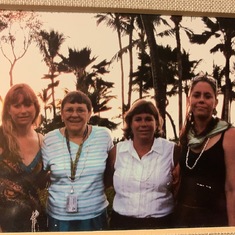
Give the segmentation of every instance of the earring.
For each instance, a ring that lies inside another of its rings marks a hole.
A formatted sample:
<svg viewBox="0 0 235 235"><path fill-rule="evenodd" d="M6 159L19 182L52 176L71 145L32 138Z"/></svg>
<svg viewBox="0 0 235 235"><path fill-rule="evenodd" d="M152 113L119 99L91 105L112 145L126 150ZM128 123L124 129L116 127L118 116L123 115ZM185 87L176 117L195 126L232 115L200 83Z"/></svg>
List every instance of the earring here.
<svg viewBox="0 0 235 235"><path fill-rule="evenodd" d="M192 111L189 111L188 115L188 119L191 125L195 124L194 123L193 119L193 115Z"/></svg>
<svg viewBox="0 0 235 235"><path fill-rule="evenodd" d="M214 107L212 115L216 117L217 113L216 107L215 109Z"/></svg>

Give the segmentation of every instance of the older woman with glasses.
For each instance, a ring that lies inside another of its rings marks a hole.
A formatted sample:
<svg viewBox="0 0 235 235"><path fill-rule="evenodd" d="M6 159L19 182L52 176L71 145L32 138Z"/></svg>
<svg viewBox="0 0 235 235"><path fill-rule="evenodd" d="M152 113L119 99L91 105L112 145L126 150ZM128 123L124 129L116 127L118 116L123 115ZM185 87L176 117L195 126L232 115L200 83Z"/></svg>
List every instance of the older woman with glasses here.
<svg viewBox="0 0 235 235"><path fill-rule="evenodd" d="M49 189L49 194L47 206L48 221L49 231L86 231L101 230L107 228L107 218L106 209L108 202L104 190L103 178L108 152L113 145L110 129L99 126L95 126L88 124L92 113L92 105L88 96L80 91L71 91L63 99L61 105L61 117L64 124L63 128L53 130L46 135L42 148L44 168L50 171L50 175L51 183Z"/></svg>
<svg viewBox="0 0 235 235"><path fill-rule="evenodd" d="M175 215L177 227L194 227L231 226L235 226L235 133L235 129L230 124L215 117L216 113L216 107L218 102L217 95L217 84L215 79L206 75L201 75L196 77L192 80L188 98L188 111L186 116L185 125L182 129L180 137L180 141L182 148L182 154L180 160L181 181L178 193L176 210Z"/></svg>

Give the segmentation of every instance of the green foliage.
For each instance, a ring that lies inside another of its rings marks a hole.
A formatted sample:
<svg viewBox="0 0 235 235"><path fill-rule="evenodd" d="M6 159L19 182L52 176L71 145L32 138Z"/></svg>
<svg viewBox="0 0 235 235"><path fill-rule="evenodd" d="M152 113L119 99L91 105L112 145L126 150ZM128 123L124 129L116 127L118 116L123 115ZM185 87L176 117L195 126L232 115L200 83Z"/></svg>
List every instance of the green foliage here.
<svg viewBox="0 0 235 235"><path fill-rule="evenodd" d="M115 195L115 191L114 191L113 187L111 187L107 189L106 188L105 192L107 199L109 203L107 210L108 214L108 216L110 216L112 211L113 205L113 200Z"/></svg>
<svg viewBox="0 0 235 235"><path fill-rule="evenodd" d="M40 126L41 127L37 128L37 131L43 134L45 134L52 130L60 128L64 126L64 124L61 119L61 117L62 116L59 115L55 116L55 118L46 120L45 121L44 119Z"/></svg>

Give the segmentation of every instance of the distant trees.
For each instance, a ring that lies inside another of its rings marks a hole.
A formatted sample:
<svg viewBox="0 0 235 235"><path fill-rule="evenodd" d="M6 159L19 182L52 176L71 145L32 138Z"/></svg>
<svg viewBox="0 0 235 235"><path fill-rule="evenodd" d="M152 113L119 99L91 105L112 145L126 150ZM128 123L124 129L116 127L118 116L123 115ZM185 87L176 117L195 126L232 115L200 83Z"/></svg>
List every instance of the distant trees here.
<svg viewBox="0 0 235 235"><path fill-rule="evenodd" d="M230 115L231 115L230 111L231 103L233 99L233 94L232 90L234 85L231 81L230 77L232 66L230 61L231 57L235 55L234 47L235 37L235 18L227 18L217 17L213 18L205 17L201 18L207 28L199 34L189 34L190 40L191 43L204 44L209 40L214 38L220 40L215 40L214 45L210 50L211 53L221 52L225 58L225 65L223 69L223 73L225 78L225 83L221 90L223 92L224 96L222 115L222 119L230 121Z"/></svg>
<svg viewBox="0 0 235 235"><path fill-rule="evenodd" d="M188 44L192 43L205 44L211 38L219 39L222 41L216 40L217 44L209 51L213 53L221 51L225 57L225 66L220 73L222 81L225 81L220 90L224 93L224 99L222 115L223 119L230 121L230 114L229 107L231 107L231 103L234 99L234 95L233 88L234 84L231 80L230 76L230 72L233 68L230 63L231 57L235 54L233 49L235 25L234 19L224 18L215 18L203 17L201 18L205 24L206 28L199 33L194 33L193 24L194 17L191 18L192 26L188 28L184 26L184 17L172 15L163 19L160 15L150 15L122 14L118 14L119 18L114 21L107 20L106 16L115 16L112 12L105 14L98 14L99 23L105 20L107 27L118 29L123 33L118 34L118 40L121 41L123 40L119 37L128 35L128 27L129 25L130 40L127 46L122 45L117 55L122 55L129 49L136 46L140 63L135 70L132 67L132 81L129 77L129 90L135 90L139 92L139 97L143 97L143 93L146 93L151 86L147 86L151 81L156 102L165 121L165 113L172 120L166 109L168 102L167 95L178 95L179 99L178 107L179 113L179 130L181 129L182 123L182 99L183 91L187 96L189 83L188 81L200 71L199 68L200 64L205 58L190 61L190 55L184 49L181 37L183 31L189 36ZM167 47L159 54L160 47L163 40L159 40L159 35L163 38L170 35L175 36L175 41L176 45L172 52L171 57L163 58L161 53L167 54ZM174 92L172 93L167 92L168 87L173 85ZM172 62L172 66L165 67L167 60ZM134 38L134 34L139 36L138 43ZM177 84L168 83L170 81L177 80ZM127 108L130 101L130 94L128 97ZM132 89L138 84L138 89ZM132 66L131 58L130 60L130 66ZM170 22L174 24L172 28ZM169 77L173 75L173 80ZM208 68L209 71L214 68ZM122 104L124 104L123 97ZM176 54L173 53L174 49ZM121 25L123 26L121 31ZM125 77L126 83L127 78Z"/></svg>
<svg viewBox="0 0 235 235"><path fill-rule="evenodd" d="M58 68L60 72L67 73L73 73L76 78L76 89L82 91L88 95L92 102L93 110L95 116L91 117L90 121L92 124L106 126L112 129L116 129L118 125L108 119L105 119L100 116L100 113L107 111L111 109L107 104L112 99L116 97L110 94L111 91L109 90L113 88L113 82L103 81L102 76L108 73L107 67L111 64L105 60L104 60L97 64L94 64L96 57L92 57L90 48L86 47L80 50L68 48L68 57L61 55L62 60L59 64ZM90 70L88 69L90 66Z"/></svg>
<svg viewBox="0 0 235 235"><path fill-rule="evenodd" d="M184 27L186 17L178 15L167 16L157 15L114 13L102 13L94 15L97 25L103 24L117 33L117 51L112 57L97 62L98 55L92 57L92 48L86 47L78 49L79 45L74 48L68 47L67 54L61 52L61 48L64 44L65 38L64 34L54 30L47 31L42 29L42 23L38 20L37 15L31 12L20 12L0 11L0 30L1 36L0 49L4 57L9 61L11 68L9 72L11 86L13 82L13 70L16 62L24 56L33 40L36 40L40 52L49 71L41 77L50 81L47 87L43 88L39 96L43 103L45 123L48 127L46 131L61 124L58 103L55 99L56 90L60 83L60 74L65 73L74 75L76 79L75 89L84 91L90 98L93 105L94 115L91 120L92 124L104 125L114 130L118 125L109 119L103 117L102 113L111 110L110 101L116 98L112 93L115 83L109 81L108 77L110 65L117 61L120 63L120 74L121 92L120 104L121 108L120 117L124 115L131 105L133 94L140 98L152 95L166 123L166 118L169 118L174 134L174 139L178 138L174 119L168 110L169 98L173 96L178 96L178 132L181 128L183 116L182 102L183 96L188 94L190 79L200 71L200 63L208 58L201 58L194 60L185 45L192 44L205 45L208 41L212 46L207 50L211 53L222 52L225 61L224 65L220 65L218 61L214 60L213 67L204 72L213 71L212 75L217 79L220 89L220 93L224 95L222 114L223 119L230 121L231 111L231 105L235 98L234 65L235 20L231 18L209 17L200 17L205 27L199 28L195 32L193 26L194 18L190 17L192 24L188 27ZM22 48L18 51L16 47L20 38L14 34L14 24L18 24L22 34L21 41ZM52 121L46 112L52 110ZM167 43L169 36L174 37L171 43ZM128 55L128 61L124 66L124 59ZM7 53L6 47L10 47L10 54ZM130 72L125 72L127 67ZM166 134L166 125L164 128Z"/></svg>

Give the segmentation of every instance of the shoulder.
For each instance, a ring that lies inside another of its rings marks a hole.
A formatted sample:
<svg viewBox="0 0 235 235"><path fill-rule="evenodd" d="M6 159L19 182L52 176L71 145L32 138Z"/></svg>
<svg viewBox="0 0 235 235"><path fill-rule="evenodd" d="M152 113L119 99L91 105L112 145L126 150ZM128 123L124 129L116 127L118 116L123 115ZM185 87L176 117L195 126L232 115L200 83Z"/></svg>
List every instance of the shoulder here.
<svg viewBox="0 0 235 235"><path fill-rule="evenodd" d="M53 130L45 134L44 138L46 139L47 138L53 137L54 136L59 134L57 133L60 133L59 129L54 129L56 130Z"/></svg>
<svg viewBox="0 0 235 235"><path fill-rule="evenodd" d="M102 126L98 126L92 125L92 129L93 131L106 132L111 132L109 131L111 130L106 127Z"/></svg>
<svg viewBox="0 0 235 235"><path fill-rule="evenodd" d="M45 136L43 138L43 143L48 145L49 144L57 142L56 138L57 140L58 138L58 142L60 138L58 137L62 135L61 134L59 130L60 129L56 129L54 130L53 130L45 134Z"/></svg>
<svg viewBox="0 0 235 235"><path fill-rule="evenodd" d="M235 127L230 127L229 129L225 131L224 136L223 145L226 146L230 146L230 145L235 147L234 143L235 135Z"/></svg>
<svg viewBox="0 0 235 235"><path fill-rule="evenodd" d="M230 179L231 182L234 182L235 173L234 169L235 165L235 146L234 142L235 136L235 128L233 127L231 127L225 132L223 142L224 157L226 166L227 178Z"/></svg>
<svg viewBox="0 0 235 235"><path fill-rule="evenodd" d="M225 135L226 139L228 137L234 137L235 135L235 127L233 126L231 127L227 130L225 131Z"/></svg>
<svg viewBox="0 0 235 235"><path fill-rule="evenodd" d="M225 155L225 159L230 160L228 159L233 159L235 160L234 156L235 154L235 146L234 142L235 136L235 128L233 127L229 128L224 134L223 145L223 147Z"/></svg>
<svg viewBox="0 0 235 235"><path fill-rule="evenodd" d="M230 127L229 129L225 131L224 135L224 139L223 143L225 144L228 143L233 143L234 145L235 131L235 127Z"/></svg>
<svg viewBox="0 0 235 235"><path fill-rule="evenodd" d="M171 141L161 137L157 137L159 138L155 138L155 143L161 143L163 146L168 147L172 147L172 148L176 145L175 142Z"/></svg>
<svg viewBox="0 0 235 235"><path fill-rule="evenodd" d="M106 127L100 126L92 126L92 131L95 135L99 135L102 136L100 135L111 137L111 130Z"/></svg>
<svg viewBox="0 0 235 235"><path fill-rule="evenodd" d="M44 135L38 132L35 133L37 134L40 144L43 142L44 136Z"/></svg>
<svg viewBox="0 0 235 235"><path fill-rule="evenodd" d="M172 141L170 141L164 138L160 137L157 138L156 137L153 145L153 147L154 151L158 153L165 158L167 156L170 158L168 159L172 159L175 154L175 148L176 144Z"/></svg>
<svg viewBox="0 0 235 235"><path fill-rule="evenodd" d="M126 139L124 140L123 140L117 143L116 145L116 149L119 149L117 150L123 152L128 151L132 146L133 148L133 141L130 139Z"/></svg>

